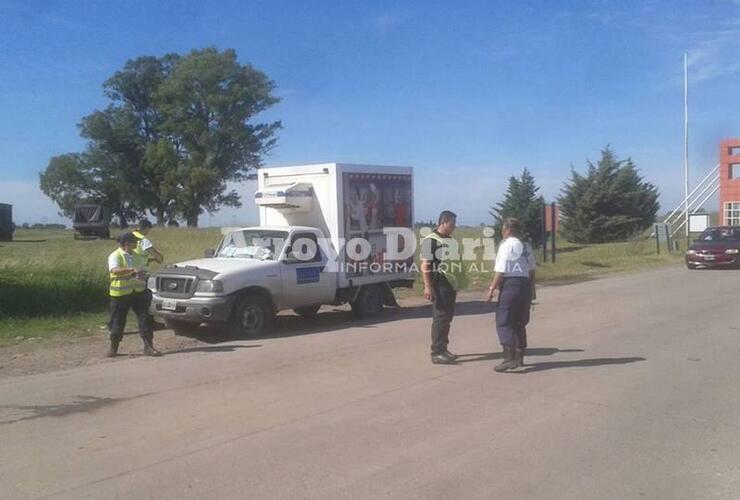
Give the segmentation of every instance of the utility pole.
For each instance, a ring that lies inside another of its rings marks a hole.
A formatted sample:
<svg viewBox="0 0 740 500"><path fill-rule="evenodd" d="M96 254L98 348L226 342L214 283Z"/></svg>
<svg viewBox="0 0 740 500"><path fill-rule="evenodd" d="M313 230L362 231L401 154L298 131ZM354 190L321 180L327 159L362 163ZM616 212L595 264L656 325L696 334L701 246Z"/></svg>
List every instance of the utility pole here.
<svg viewBox="0 0 740 500"><path fill-rule="evenodd" d="M685 185L685 222L686 248L688 248L689 242L689 173L688 150L688 88L687 65L687 53L684 51L684 163Z"/></svg>

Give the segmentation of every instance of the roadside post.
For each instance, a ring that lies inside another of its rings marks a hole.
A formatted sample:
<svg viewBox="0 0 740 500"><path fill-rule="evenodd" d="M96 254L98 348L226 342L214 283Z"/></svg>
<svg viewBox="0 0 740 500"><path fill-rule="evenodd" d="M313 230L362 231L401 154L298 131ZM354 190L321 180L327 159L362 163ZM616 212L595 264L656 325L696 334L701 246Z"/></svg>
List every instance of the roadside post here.
<svg viewBox="0 0 740 500"><path fill-rule="evenodd" d="M666 242L666 247L668 252L671 253L670 234L670 228L669 224L663 223L656 223L654 227L654 231L656 240L656 250L658 255L660 255L660 251L661 243Z"/></svg>

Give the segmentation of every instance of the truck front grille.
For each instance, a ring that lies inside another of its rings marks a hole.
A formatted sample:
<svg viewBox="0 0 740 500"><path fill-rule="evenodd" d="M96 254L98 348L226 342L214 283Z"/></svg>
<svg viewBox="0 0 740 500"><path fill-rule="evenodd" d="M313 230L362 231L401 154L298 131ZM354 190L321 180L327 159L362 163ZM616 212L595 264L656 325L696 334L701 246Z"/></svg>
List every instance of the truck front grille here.
<svg viewBox="0 0 740 500"><path fill-rule="evenodd" d="M193 286L195 279L191 277L174 277L162 276L157 278L157 290L160 295L165 296L171 296L175 297L190 296L193 294Z"/></svg>

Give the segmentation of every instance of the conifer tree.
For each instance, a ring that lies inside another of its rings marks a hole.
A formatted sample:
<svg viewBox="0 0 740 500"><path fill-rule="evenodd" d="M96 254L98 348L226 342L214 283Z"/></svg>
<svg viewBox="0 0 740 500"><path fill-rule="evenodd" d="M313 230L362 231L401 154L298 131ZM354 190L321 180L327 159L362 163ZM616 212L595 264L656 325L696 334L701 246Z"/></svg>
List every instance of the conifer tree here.
<svg viewBox="0 0 740 500"><path fill-rule="evenodd" d="M584 176L572 169L570 181L563 187L559 201L563 221L561 228L563 236L570 241L578 243L600 243L624 240L644 230L654 223L659 208L657 188L639 175L637 167L631 159L619 160L614 152L607 146L602 152L601 159L595 164L589 161L587 171Z"/></svg>

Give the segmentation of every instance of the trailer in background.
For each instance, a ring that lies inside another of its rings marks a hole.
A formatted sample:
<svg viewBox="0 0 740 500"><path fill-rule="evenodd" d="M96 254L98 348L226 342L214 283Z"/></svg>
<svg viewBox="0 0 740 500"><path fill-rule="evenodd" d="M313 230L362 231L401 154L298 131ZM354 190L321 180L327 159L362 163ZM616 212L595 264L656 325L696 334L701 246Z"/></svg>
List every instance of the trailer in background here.
<svg viewBox="0 0 740 500"><path fill-rule="evenodd" d="M83 203L75 206L73 221L74 235L74 239L94 239L98 238L105 239L110 239L110 231L109 227L110 221L110 213L108 209L101 204L89 203Z"/></svg>

